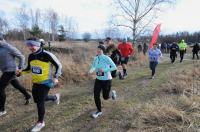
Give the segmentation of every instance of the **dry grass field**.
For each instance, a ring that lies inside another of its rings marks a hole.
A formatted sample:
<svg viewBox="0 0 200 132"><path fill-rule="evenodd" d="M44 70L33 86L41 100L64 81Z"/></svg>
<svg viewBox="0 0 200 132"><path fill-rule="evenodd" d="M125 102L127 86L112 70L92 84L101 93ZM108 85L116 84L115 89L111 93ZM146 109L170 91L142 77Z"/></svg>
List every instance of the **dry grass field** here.
<svg viewBox="0 0 200 132"><path fill-rule="evenodd" d="M113 79L113 84L112 88L116 90L118 97L116 101L102 101L103 105L103 115L97 119L91 119L90 114L96 110L93 98L93 90L94 76L89 77L85 77L84 74L89 68L96 51L97 42L91 42L87 43L81 42L69 42L61 43L57 42L52 44L52 48L51 51L61 60L63 67L63 74L58 88L52 89L51 94L58 92L61 92L61 104L58 106L51 102L46 102L46 118L45 116L46 127L41 131L48 132L127 132L195 132L200 130L200 61L191 61L191 54L187 55L183 63L179 63L178 59L173 65L169 60L169 55L166 54L158 66L156 73L156 78L153 80L150 79L150 71L148 67L148 60L146 56L139 54L132 58L128 66L128 76L125 80ZM0 132L19 132L30 131L37 119L37 111L35 105L32 100L29 106L23 106L24 100L21 94L10 86L7 89L7 98L6 107L8 114L1 118L0 119ZM25 76L20 78L19 78L24 86L31 91L31 81L30 76ZM13 42L15 46L23 52L27 56L29 52L22 42Z"/></svg>

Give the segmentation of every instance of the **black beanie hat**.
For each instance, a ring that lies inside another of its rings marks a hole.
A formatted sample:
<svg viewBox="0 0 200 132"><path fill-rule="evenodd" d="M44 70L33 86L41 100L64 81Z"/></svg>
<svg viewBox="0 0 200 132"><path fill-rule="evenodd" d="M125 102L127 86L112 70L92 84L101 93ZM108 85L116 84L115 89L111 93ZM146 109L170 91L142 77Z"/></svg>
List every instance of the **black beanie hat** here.
<svg viewBox="0 0 200 132"><path fill-rule="evenodd" d="M112 39L109 37L107 37L105 41L110 41Z"/></svg>
<svg viewBox="0 0 200 132"><path fill-rule="evenodd" d="M99 45L98 48L102 50L104 53L106 49L105 48L103 45Z"/></svg>

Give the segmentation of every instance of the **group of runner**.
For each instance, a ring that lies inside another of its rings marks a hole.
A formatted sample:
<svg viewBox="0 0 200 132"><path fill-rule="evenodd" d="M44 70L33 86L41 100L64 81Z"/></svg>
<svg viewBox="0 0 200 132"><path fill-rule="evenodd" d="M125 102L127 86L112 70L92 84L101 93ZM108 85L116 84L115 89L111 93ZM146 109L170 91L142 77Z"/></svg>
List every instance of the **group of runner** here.
<svg viewBox="0 0 200 132"><path fill-rule="evenodd" d="M44 119L45 111L45 101L52 101L59 105L60 101L60 94L58 93L52 96L48 95L50 89L58 84L58 79L62 73L62 66L60 62L55 55L43 49L42 46L43 42L36 38L31 38L27 39L25 43L27 47L31 52L28 58L27 66L28 67L24 68L25 58L23 54L17 49L10 44L5 41L2 35L0 35L0 69L2 73L0 80L0 117L6 114L5 106L6 98L5 89L8 85L10 83L24 95L25 99L25 105L29 104L31 96L26 90L19 82L16 78L31 72L33 85L32 88L32 93L33 99L36 104L38 113L38 120L36 124L31 131L35 132L40 131L45 125ZM87 75L94 73L96 74L96 77L94 85L94 99L97 109L97 111L92 114L92 118L96 118L103 114L102 113L101 100L100 96L102 91L103 97L106 101L110 98L116 101L117 94L115 90L111 90L112 82L112 78L116 78L118 74L120 79L125 79L127 76L127 66L130 56L134 55L134 49L131 43L124 39L118 42L118 45L116 46L111 38L107 37L104 41L100 41L90 69L86 74ZM152 72L151 77L153 80L155 77L155 71L158 64L158 61L162 54L156 43L153 44L153 48L149 49L148 53L150 64L150 68ZM187 46L187 44L182 40L178 47L178 45L174 43L171 47L171 51L170 56L172 63L174 63L177 51L179 50L181 59L181 63ZM123 71L117 72L119 70L117 68L120 64L122 67ZM14 58L18 58L19 64L17 65ZM53 67L55 67L55 73L53 73Z"/></svg>
<svg viewBox="0 0 200 132"><path fill-rule="evenodd" d="M170 48L170 55L171 63L174 63L176 58L177 58L177 54L179 51L180 57L180 62L182 62L185 54L187 50L187 44L184 40L180 40L182 41L178 44L175 42L173 42ZM197 43L195 43L192 47L192 51L193 55L192 59L195 59L195 54L196 56L199 61L199 57L198 54L200 50L199 44Z"/></svg>
<svg viewBox="0 0 200 132"><path fill-rule="evenodd" d="M52 101L56 103L57 104L59 104L60 100L60 95L59 93L49 97L48 93L51 88L58 84L58 79L61 74L62 66L58 59L57 60L56 56L49 52L41 48L41 43L38 39L34 38L27 39L26 44L31 53L28 58L28 64L26 68L24 69L25 58L20 51L5 41L2 35L0 35L0 69L2 73L2 75L0 79L0 116L2 116L6 114L5 106L6 98L5 90L9 83L10 83L24 95L26 100L25 105L28 105L31 98L31 96L27 91L19 82L16 77L30 73L32 74L32 80L33 84L32 89L32 93L33 99L37 106L38 114L38 120L36 124L32 129L32 132L36 132L41 130L45 125L44 119L45 111L45 101ZM18 58L19 62L19 63L18 67L16 64L15 58ZM53 65L55 68L55 73L53 73Z"/></svg>

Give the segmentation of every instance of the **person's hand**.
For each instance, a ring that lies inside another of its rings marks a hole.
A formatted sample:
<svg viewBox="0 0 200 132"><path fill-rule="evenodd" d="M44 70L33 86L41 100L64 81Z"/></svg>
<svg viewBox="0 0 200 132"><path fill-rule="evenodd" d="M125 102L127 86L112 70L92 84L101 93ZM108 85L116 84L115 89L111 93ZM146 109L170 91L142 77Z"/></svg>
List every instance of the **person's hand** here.
<svg viewBox="0 0 200 132"><path fill-rule="evenodd" d="M103 69L99 69L99 72L102 73L104 72Z"/></svg>
<svg viewBox="0 0 200 132"><path fill-rule="evenodd" d="M53 82L54 80L54 84L55 86L58 85L59 82L57 78L54 78Z"/></svg>
<svg viewBox="0 0 200 132"><path fill-rule="evenodd" d="M21 69L17 69L15 73L17 77L20 77L22 72L22 70Z"/></svg>

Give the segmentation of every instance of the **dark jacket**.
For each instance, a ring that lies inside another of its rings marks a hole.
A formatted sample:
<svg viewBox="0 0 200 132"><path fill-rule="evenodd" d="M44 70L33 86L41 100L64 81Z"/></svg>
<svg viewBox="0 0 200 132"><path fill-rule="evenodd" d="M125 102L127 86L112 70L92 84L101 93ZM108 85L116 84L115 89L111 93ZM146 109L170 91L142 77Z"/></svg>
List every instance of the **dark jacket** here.
<svg viewBox="0 0 200 132"><path fill-rule="evenodd" d="M113 44L111 45L109 45L106 50L107 55L110 56L110 57L116 65L119 65L121 57L121 55L119 51L115 45Z"/></svg>
<svg viewBox="0 0 200 132"><path fill-rule="evenodd" d="M177 54L175 53L179 50L179 46L175 43L173 43L170 48L170 53L173 54Z"/></svg>
<svg viewBox="0 0 200 132"><path fill-rule="evenodd" d="M196 43L193 47L192 53L193 52L194 53L198 53L200 49L199 45L197 44Z"/></svg>

